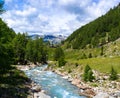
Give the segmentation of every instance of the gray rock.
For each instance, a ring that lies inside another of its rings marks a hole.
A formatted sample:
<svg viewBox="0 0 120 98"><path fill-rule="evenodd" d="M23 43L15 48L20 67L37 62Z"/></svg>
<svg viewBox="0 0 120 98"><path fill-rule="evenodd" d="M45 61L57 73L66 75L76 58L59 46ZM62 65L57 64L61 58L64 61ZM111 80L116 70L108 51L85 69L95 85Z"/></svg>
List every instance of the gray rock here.
<svg viewBox="0 0 120 98"><path fill-rule="evenodd" d="M110 96L106 93L101 92L99 93L95 96L92 98L109 98Z"/></svg>

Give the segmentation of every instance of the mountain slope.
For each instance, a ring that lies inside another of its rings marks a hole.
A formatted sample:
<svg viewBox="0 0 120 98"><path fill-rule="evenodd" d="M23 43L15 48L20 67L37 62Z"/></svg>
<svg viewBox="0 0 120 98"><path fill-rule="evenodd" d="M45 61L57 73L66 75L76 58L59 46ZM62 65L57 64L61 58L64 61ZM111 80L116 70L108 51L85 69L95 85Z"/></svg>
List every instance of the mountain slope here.
<svg viewBox="0 0 120 98"><path fill-rule="evenodd" d="M67 48L71 48L72 47L74 49L79 49L87 47L85 46L90 47L97 47L105 44L111 41L113 41L119 38L120 36L120 3L118 6L113 8L114 9L110 9L110 11L103 16L102 16L95 20L84 26L83 26L75 31L69 36L65 42Z"/></svg>

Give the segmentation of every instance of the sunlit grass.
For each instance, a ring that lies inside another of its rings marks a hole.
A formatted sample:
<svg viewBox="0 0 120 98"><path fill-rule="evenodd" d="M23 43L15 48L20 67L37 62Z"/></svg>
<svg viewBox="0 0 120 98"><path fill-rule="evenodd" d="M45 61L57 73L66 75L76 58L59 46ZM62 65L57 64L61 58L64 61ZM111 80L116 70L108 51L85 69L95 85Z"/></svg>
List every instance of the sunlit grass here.
<svg viewBox="0 0 120 98"><path fill-rule="evenodd" d="M84 66L88 64L92 69L105 73L109 73L111 69L111 67L112 65L119 74L120 72L120 57L115 57L109 58L111 57L107 58L109 57L105 58L101 57L102 58L92 58L86 59L74 60L70 60L69 58L68 62L74 63L78 63L80 65Z"/></svg>

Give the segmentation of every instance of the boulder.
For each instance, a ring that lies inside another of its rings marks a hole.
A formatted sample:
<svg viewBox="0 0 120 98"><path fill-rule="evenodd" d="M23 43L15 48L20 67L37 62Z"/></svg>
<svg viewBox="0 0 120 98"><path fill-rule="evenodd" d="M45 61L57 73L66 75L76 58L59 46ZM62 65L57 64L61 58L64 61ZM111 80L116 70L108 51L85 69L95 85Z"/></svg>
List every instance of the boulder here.
<svg viewBox="0 0 120 98"><path fill-rule="evenodd" d="M37 86L35 86L31 88L33 92L40 92L41 90L41 88L40 87L36 85Z"/></svg>
<svg viewBox="0 0 120 98"><path fill-rule="evenodd" d="M51 98L51 97L41 92L37 93L35 93L34 96L34 98Z"/></svg>
<svg viewBox="0 0 120 98"><path fill-rule="evenodd" d="M91 89L87 89L85 90L81 90L80 95L86 96L92 98L94 98L92 97L96 95L96 93Z"/></svg>

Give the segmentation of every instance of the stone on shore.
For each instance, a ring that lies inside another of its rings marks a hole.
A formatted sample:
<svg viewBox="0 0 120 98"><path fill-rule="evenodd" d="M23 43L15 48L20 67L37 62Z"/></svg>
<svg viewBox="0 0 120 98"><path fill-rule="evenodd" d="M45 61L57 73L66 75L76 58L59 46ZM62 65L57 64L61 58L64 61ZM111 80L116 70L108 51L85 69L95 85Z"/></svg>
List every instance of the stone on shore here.
<svg viewBox="0 0 120 98"><path fill-rule="evenodd" d="M51 98L51 97L47 95L42 92L38 92L40 93L34 93L34 97L32 98Z"/></svg>
<svg viewBox="0 0 120 98"><path fill-rule="evenodd" d="M82 95L90 97L90 98L96 95L96 93L91 89L85 89L87 90L82 90L84 91L80 92L80 95Z"/></svg>

